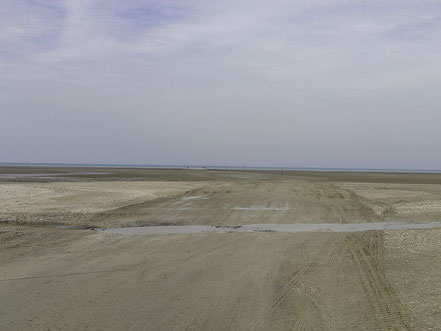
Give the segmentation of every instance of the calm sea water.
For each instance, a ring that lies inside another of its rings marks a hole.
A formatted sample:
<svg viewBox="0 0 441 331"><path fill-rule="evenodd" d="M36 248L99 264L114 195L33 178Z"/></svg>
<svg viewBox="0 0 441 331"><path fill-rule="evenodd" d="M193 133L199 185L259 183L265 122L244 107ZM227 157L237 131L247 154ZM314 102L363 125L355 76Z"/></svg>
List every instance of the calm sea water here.
<svg viewBox="0 0 441 331"><path fill-rule="evenodd" d="M154 165L146 164L105 164L71 163L22 163L0 162L0 166L7 166L52 167L74 167L91 168L95 167L114 168L118 168L122 167L127 168L144 168L149 169L149 168L172 169L200 169L223 170L243 170L266 171L281 171L282 169L285 171L328 171L343 172L347 171L362 172L395 172L430 173L441 173L441 170L431 169L382 169L360 168L326 168L304 167L291 167L269 166L244 166L198 165L166 165L158 164Z"/></svg>

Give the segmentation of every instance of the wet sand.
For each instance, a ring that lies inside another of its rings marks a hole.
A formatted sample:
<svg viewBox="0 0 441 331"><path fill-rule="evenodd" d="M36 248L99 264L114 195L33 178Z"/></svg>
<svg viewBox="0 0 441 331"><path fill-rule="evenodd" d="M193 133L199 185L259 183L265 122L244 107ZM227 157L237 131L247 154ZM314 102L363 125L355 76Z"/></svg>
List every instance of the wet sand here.
<svg viewBox="0 0 441 331"><path fill-rule="evenodd" d="M194 234L212 232L222 233L231 232L275 232L284 233L313 232L353 232L376 231L380 231L420 229L436 229L441 228L441 220L440 222L420 223L373 223L363 223L339 224L333 223L311 224L253 224L234 227L221 227L197 225L195 226L155 226L133 227L114 228L94 229L110 233L126 235L142 235L165 234Z"/></svg>
<svg viewBox="0 0 441 331"><path fill-rule="evenodd" d="M441 323L440 309L441 295L441 229L422 229L441 220L441 174L397 174L285 172L283 177L280 173L188 170L96 169L80 174L85 169L65 168L0 168L0 174L25 174L40 173L46 176L0 177L0 329L16 330L31 329L164 329L293 329L312 330L395 329L437 329ZM221 229L221 232L162 234L134 236L118 232L121 228L137 232L132 226L146 226L150 229L181 229L187 226ZM357 232L330 232L337 228L357 229ZM309 231L293 233L279 232L300 229ZM95 231L93 227L114 229L107 231Z"/></svg>

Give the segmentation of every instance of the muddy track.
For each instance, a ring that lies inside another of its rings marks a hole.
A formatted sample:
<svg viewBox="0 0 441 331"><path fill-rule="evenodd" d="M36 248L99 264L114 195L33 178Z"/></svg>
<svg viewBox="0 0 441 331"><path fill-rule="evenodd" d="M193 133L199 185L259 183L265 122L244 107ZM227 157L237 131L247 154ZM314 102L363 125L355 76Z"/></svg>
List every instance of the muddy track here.
<svg viewBox="0 0 441 331"><path fill-rule="evenodd" d="M310 252L309 258L301 258L301 265L288 275L279 280L283 285L274 297L273 302L269 308L262 312L258 321L249 330L265 329L268 325L285 328L288 326L292 329L299 330L324 329L333 328L326 321L323 311L322 301L328 290L326 282L320 283L311 279L311 276L318 272L333 273L342 266L347 256L352 259L351 269L359 278L360 293L366 312L363 318L365 325L370 325L376 330L413 330L413 327L405 309L385 277L383 261L383 233L379 231L372 231L359 234L345 234L338 238L334 236L326 238L317 248L314 252ZM302 303L293 307L292 302L293 298ZM268 285L264 291L266 295L270 295ZM302 244L298 246L300 255L302 255ZM307 286L314 283L313 287Z"/></svg>
<svg viewBox="0 0 441 331"><path fill-rule="evenodd" d="M308 298L303 304L304 308L301 314L292 315L289 310L289 305L284 304L287 298L299 284L304 281L321 265L325 263L333 264L341 255L340 253L344 244L340 241L333 238L329 237L312 253L312 257L308 259L304 256L301 266L287 277L284 277L284 283L281 289L274 298L271 306L265 311L261 315L256 324L250 327L249 330L264 329L264 325L269 322L272 325L279 324L288 325L297 330L302 330L311 329L312 326L317 327L318 322L323 329L323 323L321 320L321 315L314 303L316 295ZM304 243L299 246L302 255L305 255L305 245ZM266 295L270 295L268 292Z"/></svg>
<svg viewBox="0 0 441 331"><path fill-rule="evenodd" d="M311 290L311 295L307 297L304 303L304 308L301 314L298 315L293 326L293 330L310 330L319 328L322 329L326 329L326 325L321 312L317 304L319 296L323 294L324 289L322 286L318 286ZM320 249L313 262L315 267L319 264L327 264L330 269L337 261L337 260L342 258L342 250L344 245L342 241L333 239L332 241L328 240Z"/></svg>
<svg viewBox="0 0 441 331"><path fill-rule="evenodd" d="M358 269L360 280L368 302L368 317L373 320L376 330L413 330L411 322L406 313L404 308L385 276L383 261L383 233L378 231L374 231L361 234L351 234L347 236L346 241L351 252L353 260Z"/></svg>
<svg viewBox="0 0 441 331"><path fill-rule="evenodd" d="M144 225L148 224L157 225L163 224L190 225L198 224L221 225L237 225L261 223L329 222L340 223L349 223L355 220L371 222L382 219L365 202L362 198L352 191L340 188L332 184L315 184L290 181L280 183L262 182L238 182L213 185L187 192L187 195L200 196L201 199L185 200L182 195L124 206L96 216L97 222L113 219L118 220L127 225Z"/></svg>

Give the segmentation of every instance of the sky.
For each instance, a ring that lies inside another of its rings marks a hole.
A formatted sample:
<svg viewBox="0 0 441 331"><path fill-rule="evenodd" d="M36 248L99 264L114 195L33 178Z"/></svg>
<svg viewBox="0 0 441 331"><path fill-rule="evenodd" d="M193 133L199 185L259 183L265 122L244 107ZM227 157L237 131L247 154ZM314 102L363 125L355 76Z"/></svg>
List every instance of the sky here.
<svg viewBox="0 0 441 331"><path fill-rule="evenodd" d="M357 168L441 169L441 0L265 0L2 0L0 6L0 162L39 162L228 165Z"/></svg>

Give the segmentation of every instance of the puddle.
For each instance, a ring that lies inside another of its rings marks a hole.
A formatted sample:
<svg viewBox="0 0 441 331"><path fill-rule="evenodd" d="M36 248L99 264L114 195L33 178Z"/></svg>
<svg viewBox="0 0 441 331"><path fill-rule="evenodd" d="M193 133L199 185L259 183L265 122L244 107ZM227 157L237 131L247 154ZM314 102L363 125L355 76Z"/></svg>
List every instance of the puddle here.
<svg viewBox="0 0 441 331"><path fill-rule="evenodd" d="M55 228L61 229L65 229L80 230L89 229L89 227L78 225L80 226L66 225L56 225Z"/></svg>
<svg viewBox="0 0 441 331"><path fill-rule="evenodd" d="M203 198L203 196L186 196L182 198L182 200L186 200L199 199L206 199L208 198Z"/></svg>
<svg viewBox="0 0 441 331"><path fill-rule="evenodd" d="M5 178L5 179L26 178L48 178L64 176L83 175L107 175L112 173L102 172L73 172L71 173L33 173L11 174L0 174L0 179Z"/></svg>
<svg viewBox="0 0 441 331"><path fill-rule="evenodd" d="M245 225L237 227L226 227L204 226L195 225L193 226L153 226L137 227L115 228L99 229L105 232L127 235L141 235L164 234L192 234L214 232L218 233L235 232L274 232L285 233L308 232L354 232L378 230L386 231L391 230L429 229L434 228L441 228L441 222L419 223L418 224L408 223L364 223L342 224L334 223L312 224L257 224Z"/></svg>
<svg viewBox="0 0 441 331"><path fill-rule="evenodd" d="M234 207L231 209L236 210L255 211L286 211L290 209L290 208L287 207L283 208L277 208L269 207L258 206L254 207Z"/></svg>
<svg viewBox="0 0 441 331"><path fill-rule="evenodd" d="M163 234L191 234L211 232L229 232L230 229L233 230L233 228L219 228L212 226L148 226L146 227L137 227L115 228L111 228L103 229L104 232L129 235L140 235Z"/></svg>

